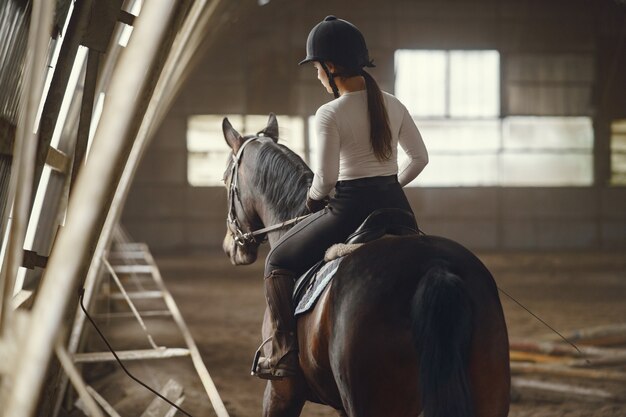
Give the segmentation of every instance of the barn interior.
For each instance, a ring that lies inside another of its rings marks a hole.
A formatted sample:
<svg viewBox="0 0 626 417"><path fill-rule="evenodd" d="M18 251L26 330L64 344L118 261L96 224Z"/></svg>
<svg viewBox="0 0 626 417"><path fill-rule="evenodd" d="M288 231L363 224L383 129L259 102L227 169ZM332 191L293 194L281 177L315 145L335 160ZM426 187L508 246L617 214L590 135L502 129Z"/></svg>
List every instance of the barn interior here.
<svg viewBox="0 0 626 417"><path fill-rule="evenodd" d="M317 109L334 98L320 85L312 66L300 66L309 30L330 14L354 23L363 33L375 67L368 69L383 90L397 96L409 110L429 151L429 165L404 189L422 231L455 240L474 252L491 271L499 288L511 345L512 390L510 416L622 416L626 414L626 57L626 3L622 0L391 0L384 2L368 0L179 0L87 0L44 2L5 0L0 5L0 206L2 218L2 308L0 312L0 416L173 416L249 416L261 413L265 382L249 376L252 357L260 342L264 308L263 261L269 247L262 246L255 264L233 267L223 251L228 201L222 177L231 153L221 129L225 116L241 134L255 134L265 127L270 113L277 115L280 140L315 170L317 145L313 119ZM127 376L96 331L102 331L129 370L183 410L166 403ZM307 402L302 417L338 415L332 408Z"/></svg>

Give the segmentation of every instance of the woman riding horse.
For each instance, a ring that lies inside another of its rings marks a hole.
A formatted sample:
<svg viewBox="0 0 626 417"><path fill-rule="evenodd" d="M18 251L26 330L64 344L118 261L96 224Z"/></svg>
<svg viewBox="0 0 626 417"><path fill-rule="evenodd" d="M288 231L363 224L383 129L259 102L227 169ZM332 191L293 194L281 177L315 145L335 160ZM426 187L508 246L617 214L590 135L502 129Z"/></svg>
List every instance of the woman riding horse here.
<svg viewBox="0 0 626 417"><path fill-rule="evenodd" d="M274 379L296 375L299 370L297 350L296 322L293 316L292 296L295 279L321 259L328 246L344 241L373 211L382 208L398 208L411 212L411 208L401 187L415 179L428 162L427 152L419 132L410 114L397 98L381 91L373 77L362 68L374 66L370 60L364 37L356 27L347 21L328 16L310 31L306 47L307 56L300 64L313 62L317 72L317 77L328 92L334 94L335 99L319 108L315 116L318 145L318 167L308 192L306 206L314 215L292 228L271 250L266 260L265 273L265 292L274 325L270 356L261 358L254 372L259 378ZM398 171L397 154L399 143L410 158L407 165ZM329 199L329 195L334 187L336 195Z"/></svg>
<svg viewBox="0 0 626 417"><path fill-rule="evenodd" d="M267 235L271 249L265 266L265 289L268 306L263 324L263 338L272 341L254 372L268 381L264 399L263 417L298 417L307 400L329 405L345 417L416 417L423 411L424 417L506 417L510 400L509 346L505 320L493 277L476 256L455 241L435 236L414 235L383 238L363 245L342 259L330 284L324 289L313 308L295 319L292 301L293 279L317 261L331 244L343 241L372 212L380 208L410 209L401 187L417 176L427 163L427 154L418 132L405 107L393 96L380 92L374 80L362 68L371 65L363 37L352 24L329 16L312 30L307 41L307 57L303 62L314 61L320 81L337 98L319 109L315 119L321 151L318 171L314 175L300 157L278 142L278 123L272 114L266 128L257 135L242 137L225 118L223 124L224 136L233 153L224 177L228 195L228 222L223 248L235 265L255 262L262 235ZM412 159L398 174L395 150L399 142ZM284 226L307 210L315 213L285 233ZM335 195L325 202L334 185Z"/></svg>

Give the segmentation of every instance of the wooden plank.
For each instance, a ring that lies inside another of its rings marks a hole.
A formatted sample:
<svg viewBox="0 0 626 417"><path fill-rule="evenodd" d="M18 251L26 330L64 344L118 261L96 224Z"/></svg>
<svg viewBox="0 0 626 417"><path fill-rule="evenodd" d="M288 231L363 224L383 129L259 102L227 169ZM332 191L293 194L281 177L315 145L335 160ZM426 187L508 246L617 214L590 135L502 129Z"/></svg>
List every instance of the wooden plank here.
<svg viewBox="0 0 626 417"><path fill-rule="evenodd" d="M132 299L156 299L163 298L163 293L160 291L139 291L135 292L128 292L128 297ZM108 295L102 295L98 298L109 298L112 300L125 300L124 294L116 292L117 293L112 293Z"/></svg>
<svg viewBox="0 0 626 417"><path fill-rule="evenodd" d="M114 319L133 318L136 316L131 312L116 312L108 313L98 314L94 316L95 319L102 320ZM139 311L140 317L169 317L172 315L170 311L166 310L152 310L150 311Z"/></svg>
<svg viewBox="0 0 626 417"><path fill-rule="evenodd" d="M58 359L80 397L84 408L80 408L89 416L94 417L104 417L100 409L88 391L87 386L80 373L74 365L70 356L65 348L62 344L62 339L60 338L55 347L55 351Z"/></svg>
<svg viewBox="0 0 626 417"><path fill-rule="evenodd" d="M189 349L183 348L160 348L158 349L146 349L138 350L116 351L116 355L123 361L171 358L189 356L190 352ZM73 355L74 362L78 363L93 362L100 362L115 361L115 358L112 353L108 351L102 352L78 353Z"/></svg>
<svg viewBox="0 0 626 417"><path fill-rule="evenodd" d="M510 365L512 374L526 374L547 375L561 377L586 379L622 382L626 382L626 372L607 370L584 369L574 368L563 366L548 364L536 364L512 362Z"/></svg>
<svg viewBox="0 0 626 417"><path fill-rule="evenodd" d="M165 417L173 407L174 411L176 409L159 397L155 397L147 408L141 415L140 417ZM173 402L179 399L183 392L183 388L181 384L170 378L160 391L161 395Z"/></svg>
<svg viewBox="0 0 626 417"><path fill-rule="evenodd" d="M511 350L540 353L550 355L577 357L590 356L601 356L612 355L620 353L626 353L626 349L621 349L605 348L589 346L578 346L579 352L572 346L562 342L540 341L524 339L512 339L509 344Z"/></svg>
<svg viewBox="0 0 626 417"><path fill-rule="evenodd" d="M510 353L510 361L521 362L546 363L554 363L563 362L567 360L567 358L537 353L511 350Z"/></svg>
<svg viewBox="0 0 626 417"><path fill-rule="evenodd" d="M116 242L114 246L114 250L142 250L145 252L149 251L148 246L146 243L135 242Z"/></svg>
<svg viewBox="0 0 626 417"><path fill-rule="evenodd" d="M108 253L107 258L112 264L114 264L113 260L119 260L140 259L145 259L145 252L141 251L119 251L115 250Z"/></svg>
<svg viewBox="0 0 626 417"><path fill-rule="evenodd" d="M562 401L567 400L586 401L597 402L614 401L619 399L616 395L608 391L602 389L588 388L567 384L521 378L512 378L512 390L518 394L523 398L538 398Z"/></svg>
<svg viewBox="0 0 626 417"><path fill-rule="evenodd" d="M154 267L150 265L118 265L113 267L114 271L119 274L152 274Z"/></svg>

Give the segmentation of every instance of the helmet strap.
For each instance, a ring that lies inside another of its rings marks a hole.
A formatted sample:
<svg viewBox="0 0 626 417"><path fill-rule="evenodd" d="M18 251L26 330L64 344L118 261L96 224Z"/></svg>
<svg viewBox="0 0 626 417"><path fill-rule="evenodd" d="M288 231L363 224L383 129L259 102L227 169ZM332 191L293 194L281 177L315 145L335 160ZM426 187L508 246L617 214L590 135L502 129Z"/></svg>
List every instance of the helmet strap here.
<svg viewBox="0 0 626 417"><path fill-rule="evenodd" d="M340 94L337 86L334 79L334 74L332 74L327 66L324 62L320 61L320 63L327 76L328 79L335 98L339 98Z"/></svg>

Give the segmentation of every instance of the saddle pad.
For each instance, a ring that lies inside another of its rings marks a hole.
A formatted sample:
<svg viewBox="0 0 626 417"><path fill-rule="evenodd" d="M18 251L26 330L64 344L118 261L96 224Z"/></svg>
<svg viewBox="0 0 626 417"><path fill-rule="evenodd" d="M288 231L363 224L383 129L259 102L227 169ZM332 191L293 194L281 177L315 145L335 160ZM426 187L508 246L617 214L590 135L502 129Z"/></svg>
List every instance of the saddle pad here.
<svg viewBox="0 0 626 417"><path fill-rule="evenodd" d="M296 303L295 316L308 312L316 303L319 297L332 279L340 264L343 258L337 258L321 266L318 271L313 274L308 283L304 283L307 287L296 293L298 298L293 300ZM304 274L303 278L310 274L310 271Z"/></svg>

